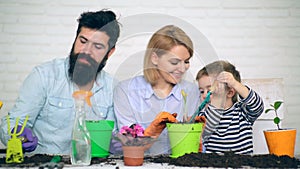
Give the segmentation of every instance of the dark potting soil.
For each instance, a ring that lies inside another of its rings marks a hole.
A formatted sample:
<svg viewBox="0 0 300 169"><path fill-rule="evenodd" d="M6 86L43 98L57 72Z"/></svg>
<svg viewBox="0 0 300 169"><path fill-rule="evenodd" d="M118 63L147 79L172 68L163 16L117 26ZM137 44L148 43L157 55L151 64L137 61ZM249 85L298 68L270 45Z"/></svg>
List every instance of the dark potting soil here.
<svg viewBox="0 0 300 169"><path fill-rule="evenodd" d="M240 155L229 152L222 155L211 153L205 153L207 154L199 153L195 153L187 154L183 156L176 158L171 158L167 156L159 156L151 159L151 162L158 163L167 163L170 165L180 166L199 167L207 167L226 168L230 167L231 168L241 168L245 167L264 168L300 168L300 159L292 158L288 156L279 156L267 154L265 155Z"/></svg>
<svg viewBox="0 0 300 169"><path fill-rule="evenodd" d="M263 155L252 155L254 156L246 155L237 155L229 152L223 155L213 154L207 154L197 153L187 154L181 157L177 158L171 158L168 156L164 155L152 157L148 156L145 157L144 162L161 163L166 163L170 165L180 166L197 167L203 167L238 168L246 168L250 167L257 168L300 168L300 160L295 158L291 158L288 156ZM50 168L52 164L48 162L55 156L38 154L29 157L25 157L23 163L17 164L6 164L5 157L0 158L0 167L13 168L19 167L20 168L38 167L40 169L46 169ZM110 157L108 158L92 158L91 165L97 164L108 165L117 165L116 160L122 159L122 157ZM55 164L56 169L63 168L64 164L68 165L71 164L69 157L63 156L58 164Z"/></svg>
<svg viewBox="0 0 300 169"><path fill-rule="evenodd" d="M70 158L65 156L61 156L61 161L57 163L50 163L50 162L54 156L55 155L38 154L28 157L24 157L24 161L21 163L6 163L6 158L4 157L0 158L0 169L1 167L10 168L16 168L14 167L22 168L37 167L40 169L47 169L54 168L59 169L63 168L64 164L66 164L70 165L71 163ZM92 158L91 163L91 165L96 164L101 164L106 165L104 164L111 165L116 165L116 162L113 160L117 158Z"/></svg>

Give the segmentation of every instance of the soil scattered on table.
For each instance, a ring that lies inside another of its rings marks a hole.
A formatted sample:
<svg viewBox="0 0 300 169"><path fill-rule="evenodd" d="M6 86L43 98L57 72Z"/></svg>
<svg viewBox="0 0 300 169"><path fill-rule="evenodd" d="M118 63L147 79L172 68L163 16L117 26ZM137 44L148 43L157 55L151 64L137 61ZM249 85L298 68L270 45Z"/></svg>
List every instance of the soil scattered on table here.
<svg viewBox="0 0 300 169"><path fill-rule="evenodd" d="M24 161L21 163L6 163L6 157L0 158L0 167L13 167L11 168L19 167L23 168L24 167L28 168L31 167L37 167L50 161L53 157L54 156L42 155L35 155L28 157L24 157Z"/></svg>
<svg viewBox="0 0 300 169"><path fill-rule="evenodd" d="M250 167L257 168L300 168L300 160L295 158L291 158L288 156L280 156L265 154L267 155L239 155L229 152L222 155L212 153L208 154L197 153L187 154L178 158L171 158L166 155L154 156L156 157L145 156L144 162L161 163L166 163L170 165L180 166L195 167L200 167L233 168L246 168ZM19 164L17 163L6 164L5 157L0 158L0 167L13 168L19 167L20 168L38 167L41 169L46 168L49 163L54 156L52 155L44 155L38 154L28 157L24 157L24 162ZM99 164L104 165L110 165L117 166L116 160L122 160L122 157L110 157L108 158L92 158L91 165ZM67 165L71 165L70 157L62 156L61 161L59 166Z"/></svg>
<svg viewBox="0 0 300 169"><path fill-rule="evenodd" d="M70 158L65 156L60 156L62 157L60 162L56 164L54 163L50 163L50 162L54 156L55 155L37 154L36 155L25 157L24 156L24 161L21 163L7 163L5 162L6 158L4 157L0 158L0 169L1 167L10 168L14 168L16 167L21 168L38 167L39 169L58 168L63 168L64 164L68 165L72 165L71 164ZM95 164L112 165L116 165L116 162L113 160L116 158L92 158L91 163L91 165Z"/></svg>

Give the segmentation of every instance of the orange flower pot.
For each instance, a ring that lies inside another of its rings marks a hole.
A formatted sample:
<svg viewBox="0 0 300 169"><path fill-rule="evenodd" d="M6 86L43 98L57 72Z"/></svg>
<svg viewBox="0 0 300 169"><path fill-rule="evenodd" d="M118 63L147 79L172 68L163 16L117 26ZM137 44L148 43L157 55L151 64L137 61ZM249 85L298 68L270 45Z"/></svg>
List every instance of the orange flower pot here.
<svg viewBox="0 0 300 169"><path fill-rule="evenodd" d="M144 155L144 146L122 146L123 149L124 163L125 166L139 166L143 165Z"/></svg>
<svg viewBox="0 0 300 169"><path fill-rule="evenodd" d="M294 157L295 144L296 136L296 129L283 129L281 130L268 130L264 131L265 138L268 146L269 153L272 154L279 155L277 156L287 155L291 157Z"/></svg>

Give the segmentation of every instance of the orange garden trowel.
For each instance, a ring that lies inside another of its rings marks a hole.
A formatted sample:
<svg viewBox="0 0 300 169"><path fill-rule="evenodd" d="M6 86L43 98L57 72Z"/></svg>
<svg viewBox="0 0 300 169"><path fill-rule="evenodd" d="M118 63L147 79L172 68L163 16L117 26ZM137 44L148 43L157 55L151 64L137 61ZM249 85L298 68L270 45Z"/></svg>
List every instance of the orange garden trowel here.
<svg viewBox="0 0 300 169"><path fill-rule="evenodd" d="M22 147L22 143L21 138L17 137L24 131L24 129L28 120L28 116L27 115L20 131L17 134L17 129L19 121L19 118L16 119L16 121L15 126L13 131L10 131L10 120L8 114L7 117L8 132L11 137L11 139L9 139L7 143L6 158L6 163L21 163L24 161L24 157Z"/></svg>

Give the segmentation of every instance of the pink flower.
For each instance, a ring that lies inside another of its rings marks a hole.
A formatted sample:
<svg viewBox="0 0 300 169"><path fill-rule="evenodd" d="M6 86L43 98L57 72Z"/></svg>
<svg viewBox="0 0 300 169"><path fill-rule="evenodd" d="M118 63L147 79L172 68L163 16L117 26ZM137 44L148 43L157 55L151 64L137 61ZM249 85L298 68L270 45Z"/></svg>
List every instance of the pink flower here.
<svg viewBox="0 0 300 169"><path fill-rule="evenodd" d="M127 126L123 126L120 131L121 134L126 135L130 134L133 137L144 136L144 130L142 126L138 124L133 124L129 127Z"/></svg>
<svg viewBox="0 0 300 169"><path fill-rule="evenodd" d="M144 136L144 130L142 126L138 124L133 124L128 127L129 126L123 126L120 130L114 137L114 138L118 140L123 144L121 145L139 146L143 146L148 145L153 142L156 141L156 138L148 136Z"/></svg>
<svg viewBox="0 0 300 169"><path fill-rule="evenodd" d="M120 131L121 134L125 135L131 133L132 129L127 126L123 126Z"/></svg>
<svg viewBox="0 0 300 169"><path fill-rule="evenodd" d="M144 136L144 130L141 125L137 124L135 125L133 130L134 130L136 135L139 136Z"/></svg>

